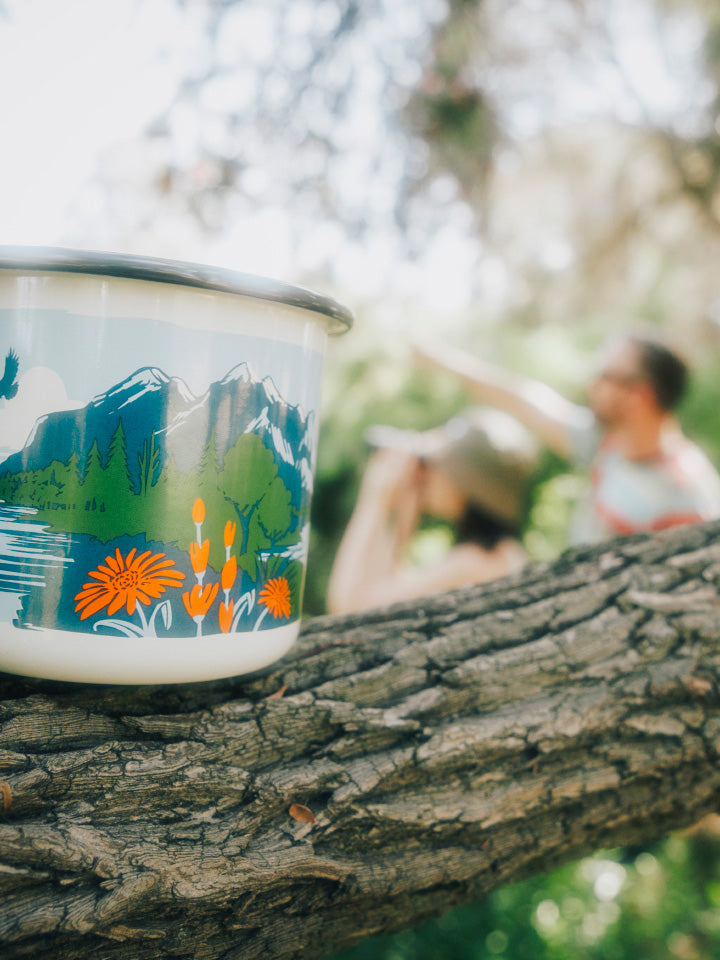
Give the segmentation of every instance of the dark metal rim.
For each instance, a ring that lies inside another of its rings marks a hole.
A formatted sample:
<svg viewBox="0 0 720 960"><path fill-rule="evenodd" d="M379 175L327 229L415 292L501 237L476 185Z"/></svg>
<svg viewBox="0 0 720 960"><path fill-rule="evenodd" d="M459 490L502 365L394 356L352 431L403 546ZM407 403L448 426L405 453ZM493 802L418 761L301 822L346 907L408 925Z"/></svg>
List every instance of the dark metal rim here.
<svg viewBox="0 0 720 960"><path fill-rule="evenodd" d="M281 303L315 312L325 316L329 333L342 333L352 326L353 314L335 300L302 287L250 274L193 263L103 252L95 252L49 247L0 246L0 270L23 270L45 272L79 273L167 283L233 294Z"/></svg>

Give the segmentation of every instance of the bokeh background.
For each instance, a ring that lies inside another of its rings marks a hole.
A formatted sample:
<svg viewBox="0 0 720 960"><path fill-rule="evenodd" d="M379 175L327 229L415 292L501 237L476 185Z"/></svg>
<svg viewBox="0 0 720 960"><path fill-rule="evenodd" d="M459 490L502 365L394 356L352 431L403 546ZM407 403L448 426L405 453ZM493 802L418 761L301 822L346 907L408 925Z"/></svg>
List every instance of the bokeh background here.
<svg viewBox="0 0 720 960"><path fill-rule="evenodd" d="M441 422L467 402L455 383L413 369L410 342L441 339L545 381L581 401L592 367L593 351L612 331L653 326L681 345L696 371L693 388L680 414L685 428L720 466L720 3L710 0L241 0L0 0L0 243L58 245L212 263L306 285L334 296L356 312L356 328L329 346L305 613L323 613L327 572L353 503L365 455L364 428L377 422L424 428ZM415 930L368 942L343 955L344 960L427 958L712 960L720 955L720 842L713 820L645 848L607 851L509 888ZM549 456L542 469L525 542L533 559L558 555L577 479ZM429 525L414 547L420 557L442 548L448 531Z"/></svg>

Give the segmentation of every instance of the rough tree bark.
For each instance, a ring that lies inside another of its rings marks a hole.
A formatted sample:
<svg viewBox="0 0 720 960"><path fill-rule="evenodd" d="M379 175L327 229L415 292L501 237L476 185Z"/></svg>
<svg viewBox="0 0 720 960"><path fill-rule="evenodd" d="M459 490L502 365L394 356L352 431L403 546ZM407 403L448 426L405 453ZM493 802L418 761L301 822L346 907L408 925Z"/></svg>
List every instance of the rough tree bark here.
<svg viewBox="0 0 720 960"><path fill-rule="evenodd" d="M316 958L377 932L408 925L602 846L644 841L716 809L720 784L720 523L578 551L500 582L358 617L309 621L292 656L255 677L179 687L104 688L1 677L0 684L0 941L2 958L248 958Z"/></svg>

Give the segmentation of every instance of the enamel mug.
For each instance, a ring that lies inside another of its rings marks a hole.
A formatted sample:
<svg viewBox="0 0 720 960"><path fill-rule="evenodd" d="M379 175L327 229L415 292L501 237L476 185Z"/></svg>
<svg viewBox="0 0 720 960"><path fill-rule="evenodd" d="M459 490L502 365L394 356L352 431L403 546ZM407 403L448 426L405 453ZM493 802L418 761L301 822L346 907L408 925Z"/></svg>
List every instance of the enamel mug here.
<svg viewBox="0 0 720 960"><path fill-rule="evenodd" d="M254 671L285 655L298 634L309 531L309 515L317 446L319 396L325 339L350 327L352 314L333 300L298 287L230 271L171 261L63 250L0 247L0 670L33 677L100 683L162 683L207 680Z"/></svg>

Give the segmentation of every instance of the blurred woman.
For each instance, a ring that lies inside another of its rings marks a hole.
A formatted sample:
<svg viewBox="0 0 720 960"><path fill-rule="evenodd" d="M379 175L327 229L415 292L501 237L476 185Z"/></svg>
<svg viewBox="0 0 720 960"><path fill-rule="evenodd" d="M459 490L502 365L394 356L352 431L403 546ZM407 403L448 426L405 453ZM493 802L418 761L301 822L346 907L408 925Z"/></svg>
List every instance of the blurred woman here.
<svg viewBox="0 0 720 960"><path fill-rule="evenodd" d="M477 407L435 429L420 433L381 427L370 430L368 438L375 449L365 471L356 505L337 553L329 581L327 603L330 613L340 614L411 599L491 580L521 569L527 559L519 538L527 512L532 479L538 461L538 448L531 434L517 420L499 411ZM438 559L421 565L408 561L408 548L423 519L429 516L447 522L454 530L454 544Z"/></svg>

